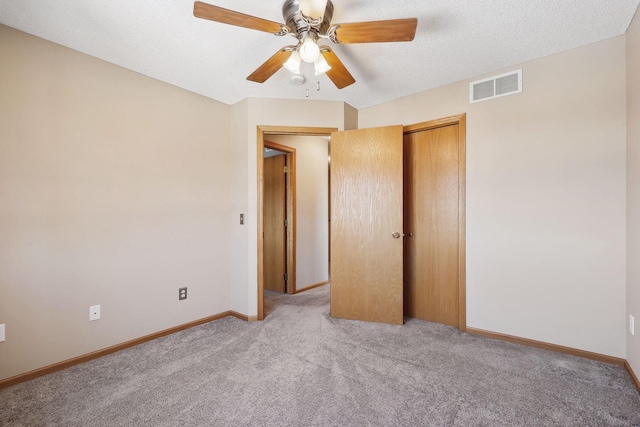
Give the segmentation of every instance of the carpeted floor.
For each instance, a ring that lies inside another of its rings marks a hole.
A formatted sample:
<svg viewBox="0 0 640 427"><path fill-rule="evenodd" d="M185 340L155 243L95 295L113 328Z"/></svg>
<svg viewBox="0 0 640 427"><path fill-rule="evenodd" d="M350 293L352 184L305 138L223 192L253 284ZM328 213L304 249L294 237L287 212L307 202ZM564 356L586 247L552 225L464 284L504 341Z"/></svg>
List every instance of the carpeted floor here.
<svg viewBox="0 0 640 427"><path fill-rule="evenodd" d="M0 426L446 426L640 426L640 397L624 368L462 333L453 328L412 319L402 327L334 319L329 316L329 290L326 286L293 296L269 293L266 298L268 315L264 322L248 323L230 317L175 334L0 391Z"/></svg>

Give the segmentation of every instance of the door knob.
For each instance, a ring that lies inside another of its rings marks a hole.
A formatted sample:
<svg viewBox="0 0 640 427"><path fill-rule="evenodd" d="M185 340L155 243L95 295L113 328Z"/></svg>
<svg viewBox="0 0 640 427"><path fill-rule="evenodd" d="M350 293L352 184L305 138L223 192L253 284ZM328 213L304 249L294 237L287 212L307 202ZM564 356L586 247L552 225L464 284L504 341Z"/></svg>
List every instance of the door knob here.
<svg viewBox="0 0 640 427"><path fill-rule="evenodd" d="M392 235L393 238L395 239L399 239L401 236L401 234L397 232L394 232Z"/></svg>

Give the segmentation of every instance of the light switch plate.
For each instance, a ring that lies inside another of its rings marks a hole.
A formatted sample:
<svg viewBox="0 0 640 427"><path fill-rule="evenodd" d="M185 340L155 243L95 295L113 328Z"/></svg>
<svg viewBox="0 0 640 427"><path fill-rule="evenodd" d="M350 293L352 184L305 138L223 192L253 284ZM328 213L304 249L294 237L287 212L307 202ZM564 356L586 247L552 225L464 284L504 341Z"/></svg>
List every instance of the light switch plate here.
<svg viewBox="0 0 640 427"><path fill-rule="evenodd" d="M631 335L634 336L635 334L635 320L633 315L629 315L629 330Z"/></svg>
<svg viewBox="0 0 640 427"><path fill-rule="evenodd" d="M0 324L0 342L4 342L6 337L5 336L5 324Z"/></svg>

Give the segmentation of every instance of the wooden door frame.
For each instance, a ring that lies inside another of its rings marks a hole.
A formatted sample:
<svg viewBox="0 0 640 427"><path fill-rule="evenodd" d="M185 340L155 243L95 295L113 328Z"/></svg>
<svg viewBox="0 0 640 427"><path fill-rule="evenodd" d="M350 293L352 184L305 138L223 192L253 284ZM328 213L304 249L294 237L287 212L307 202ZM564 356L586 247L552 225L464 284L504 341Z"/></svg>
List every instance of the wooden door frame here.
<svg viewBox="0 0 640 427"><path fill-rule="evenodd" d="M295 148L290 147L270 141L264 140L264 147L273 149L285 153L287 173L285 175L285 182L286 192L285 196L287 227L286 228L286 258L285 262L286 266L285 272L287 275L287 280L285 284L286 293L291 294L296 293L296 152ZM264 161L264 149L263 151L263 163Z"/></svg>
<svg viewBox="0 0 640 427"><path fill-rule="evenodd" d="M338 128L318 127L303 127L275 126L257 125L257 209L258 219L257 236L258 246L257 250L258 260L257 276L258 290L258 309L257 320L264 320L264 262L263 258L264 250L264 239L263 235L264 229L264 208L263 204L264 196L264 151L265 143L264 138L268 135L312 136L330 136L332 132L337 132ZM293 241L293 246L295 249L295 225L292 237ZM293 217L292 221L295 221L295 211L292 212Z"/></svg>
<svg viewBox="0 0 640 427"><path fill-rule="evenodd" d="M458 280L459 299L458 303L459 319L459 330L465 332L467 328L466 319L466 114L461 114L407 126L403 127L403 134L408 134L457 124L459 126L458 147L458 189L459 193L458 210Z"/></svg>

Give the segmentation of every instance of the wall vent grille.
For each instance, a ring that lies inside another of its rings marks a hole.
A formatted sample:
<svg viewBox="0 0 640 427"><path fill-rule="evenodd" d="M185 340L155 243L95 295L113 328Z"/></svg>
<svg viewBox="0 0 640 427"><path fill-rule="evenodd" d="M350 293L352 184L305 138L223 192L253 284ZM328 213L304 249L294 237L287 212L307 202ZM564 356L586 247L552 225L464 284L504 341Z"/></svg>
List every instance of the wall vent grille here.
<svg viewBox="0 0 640 427"><path fill-rule="evenodd" d="M486 100L508 95L522 92L522 69L514 71L476 81L470 83L470 102L472 103Z"/></svg>

